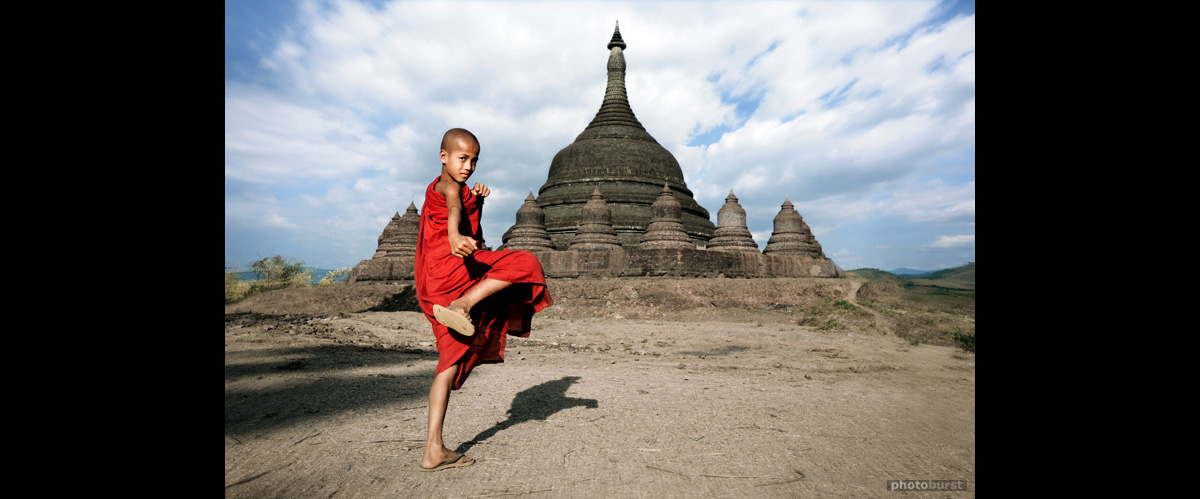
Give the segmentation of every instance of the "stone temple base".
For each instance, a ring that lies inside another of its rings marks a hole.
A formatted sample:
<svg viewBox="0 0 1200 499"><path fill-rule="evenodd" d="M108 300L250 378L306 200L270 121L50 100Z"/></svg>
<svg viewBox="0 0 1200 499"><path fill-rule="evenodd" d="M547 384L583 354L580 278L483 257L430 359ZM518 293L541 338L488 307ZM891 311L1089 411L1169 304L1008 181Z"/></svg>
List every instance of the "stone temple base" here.
<svg viewBox="0 0 1200 499"><path fill-rule="evenodd" d="M703 277L824 277L828 278L845 277L832 260L788 256L766 255L755 252L723 252L689 249L626 250L622 248L610 251L545 251L535 253L541 262L547 277L622 277L645 276Z"/></svg>
<svg viewBox="0 0 1200 499"><path fill-rule="evenodd" d="M829 259L764 254L755 252L724 252L688 249L627 250L621 248L613 250L593 251L534 251L549 278L662 276L707 278L712 277L745 278L794 277L812 277L833 278L844 277L844 273ZM362 260L354 269L346 282L375 283L409 280L414 279L414 258L409 257Z"/></svg>
<svg viewBox="0 0 1200 499"><path fill-rule="evenodd" d="M363 260L353 268L346 282L351 283L384 283L397 281L414 280L415 257L386 257L380 258Z"/></svg>

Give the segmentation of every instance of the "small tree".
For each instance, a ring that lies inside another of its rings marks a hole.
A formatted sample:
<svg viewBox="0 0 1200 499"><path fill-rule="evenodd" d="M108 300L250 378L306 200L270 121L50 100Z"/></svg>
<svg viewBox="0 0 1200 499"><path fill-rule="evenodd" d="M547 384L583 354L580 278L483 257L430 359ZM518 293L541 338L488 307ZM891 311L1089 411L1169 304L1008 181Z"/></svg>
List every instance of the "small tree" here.
<svg viewBox="0 0 1200 499"><path fill-rule="evenodd" d="M304 262L290 258L286 260L281 256L276 255L258 260L251 265L251 269L264 284L266 289L274 289L286 287L295 287L311 285L312 272L303 270Z"/></svg>
<svg viewBox="0 0 1200 499"><path fill-rule="evenodd" d="M319 286L325 286L340 283L346 279L351 269L347 267L345 267L331 271L324 275L317 284Z"/></svg>

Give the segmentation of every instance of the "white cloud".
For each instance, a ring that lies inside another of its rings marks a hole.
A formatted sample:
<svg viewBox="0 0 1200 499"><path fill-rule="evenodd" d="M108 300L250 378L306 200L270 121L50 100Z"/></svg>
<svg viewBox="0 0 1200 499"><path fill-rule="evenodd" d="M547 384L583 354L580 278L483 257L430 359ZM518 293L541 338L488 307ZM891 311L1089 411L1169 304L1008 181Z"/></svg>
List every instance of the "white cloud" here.
<svg viewBox="0 0 1200 499"><path fill-rule="evenodd" d="M289 220L294 214L281 206L275 197L259 193L232 197L227 193L225 201L225 230L247 231L277 229L292 230L300 228L297 224Z"/></svg>
<svg viewBox="0 0 1200 499"><path fill-rule="evenodd" d="M227 84L225 100L225 174L227 179L259 183L272 183L298 178L313 178L328 179L341 177L375 165L385 148L382 142L368 131L368 125L353 114L334 106L310 105L286 100L262 90Z"/></svg>
<svg viewBox="0 0 1200 499"><path fill-rule="evenodd" d="M939 180L920 184L895 186L893 198L879 203L882 213L898 215L911 222L939 221L950 222L973 223L975 218L975 185L974 181L962 186L945 186Z"/></svg>
<svg viewBox="0 0 1200 499"><path fill-rule="evenodd" d="M939 249L960 248L973 247L975 244L975 235L961 235L947 236L943 235L936 241L927 246L930 248Z"/></svg>

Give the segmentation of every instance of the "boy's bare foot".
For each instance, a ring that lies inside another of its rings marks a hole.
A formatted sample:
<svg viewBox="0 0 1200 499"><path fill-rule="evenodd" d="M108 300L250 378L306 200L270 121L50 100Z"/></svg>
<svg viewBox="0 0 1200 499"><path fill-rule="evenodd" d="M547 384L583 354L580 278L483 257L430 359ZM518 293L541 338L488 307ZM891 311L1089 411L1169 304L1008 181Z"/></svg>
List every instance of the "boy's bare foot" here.
<svg viewBox="0 0 1200 499"><path fill-rule="evenodd" d="M422 460L418 467L419 471L429 472L433 471L437 471L449 468L470 466L475 463L473 459L463 454L453 452L443 447L438 456L431 456L428 451L423 455Z"/></svg>
<svg viewBox="0 0 1200 499"><path fill-rule="evenodd" d="M439 305L434 305L433 309L436 320L443 325L456 331L465 336L471 336L476 332L468 311L469 310L455 303L457 302L452 302L449 307L443 307Z"/></svg>

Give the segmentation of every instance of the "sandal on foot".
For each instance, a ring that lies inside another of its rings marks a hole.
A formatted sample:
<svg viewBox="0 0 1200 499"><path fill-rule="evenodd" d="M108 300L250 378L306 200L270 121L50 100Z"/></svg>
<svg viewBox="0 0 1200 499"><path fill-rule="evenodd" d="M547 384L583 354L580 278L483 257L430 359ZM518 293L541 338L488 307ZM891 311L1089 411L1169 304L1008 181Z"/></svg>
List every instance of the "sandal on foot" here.
<svg viewBox="0 0 1200 499"><path fill-rule="evenodd" d="M456 331L460 334L466 336L472 336L475 332L475 328L469 319L456 311L462 308L448 308L437 305L433 306L435 319L441 324Z"/></svg>
<svg viewBox="0 0 1200 499"><path fill-rule="evenodd" d="M418 471L427 472L437 471L450 468L470 466L470 465L474 464L474 460L460 453L453 453L447 460L436 466L429 468L425 468L418 462Z"/></svg>

